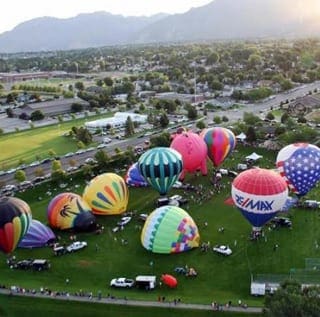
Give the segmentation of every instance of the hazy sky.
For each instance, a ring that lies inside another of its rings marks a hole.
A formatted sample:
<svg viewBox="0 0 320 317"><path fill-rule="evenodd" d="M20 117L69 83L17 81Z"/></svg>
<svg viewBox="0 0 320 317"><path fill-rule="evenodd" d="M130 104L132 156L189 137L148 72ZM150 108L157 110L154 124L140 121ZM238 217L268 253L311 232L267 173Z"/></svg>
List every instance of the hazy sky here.
<svg viewBox="0 0 320 317"><path fill-rule="evenodd" d="M61 18L66 18L74 16L80 13L89 13L97 11L106 11L115 14L121 14L125 16L133 15L137 16L144 15L150 15L162 12L165 13L182 13L187 11L192 7L198 7L212 2L214 0L8 0L1 6L0 17L0 33L10 30L20 23L38 17L45 16L49 16Z"/></svg>

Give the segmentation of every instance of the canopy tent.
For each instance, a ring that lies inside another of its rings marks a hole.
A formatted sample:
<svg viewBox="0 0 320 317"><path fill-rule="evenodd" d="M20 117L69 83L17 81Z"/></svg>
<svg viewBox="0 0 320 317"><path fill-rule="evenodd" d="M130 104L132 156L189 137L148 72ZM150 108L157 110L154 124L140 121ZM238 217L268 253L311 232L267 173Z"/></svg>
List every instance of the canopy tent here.
<svg viewBox="0 0 320 317"><path fill-rule="evenodd" d="M236 139L243 142L247 137L246 134L244 134L243 132L241 133L240 134L236 136Z"/></svg>
<svg viewBox="0 0 320 317"><path fill-rule="evenodd" d="M251 160L256 161L263 157L262 155L258 155L257 153L253 152L253 153L247 156L246 155L246 160Z"/></svg>

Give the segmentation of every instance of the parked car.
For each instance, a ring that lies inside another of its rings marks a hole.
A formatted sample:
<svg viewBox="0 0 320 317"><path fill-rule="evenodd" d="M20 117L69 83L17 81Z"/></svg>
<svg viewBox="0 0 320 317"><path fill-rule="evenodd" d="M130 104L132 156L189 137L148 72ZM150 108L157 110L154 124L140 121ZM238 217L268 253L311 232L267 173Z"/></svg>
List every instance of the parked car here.
<svg viewBox="0 0 320 317"><path fill-rule="evenodd" d="M85 241L78 241L74 242L68 246L66 248L67 252L74 252L84 248L87 247L87 242Z"/></svg>
<svg viewBox="0 0 320 317"><path fill-rule="evenodd" d="M133 279L123 278L125 277L121 277L119 278L115 278L111 280L110 285L112 287L126 288L130 288L134 286L135 282Z"/></svg>
<svg viewBox="0 0 320 317"><path fill-rule="evenodd" d="M54 254L57 256L63 255L66 254L67 251L64 246L55 246L53 249Z"/></svg>
<svg viewBox="0 0 320 317"><path fill-rule="evenodd" d="M124 217L120 218L122 219L116 224L119 226L124 226L130 222L132 218L128 216Z"/></svg>
<svg viewBox="0 0 320 317"><path fill-rule="evenodd" d="M70 157L74 155L74 153L72 152L68 152L70 153L67 153L63 156L66 157Z"/></svg>
<svg viewBox="0 0 320 317"><path fill-rule="evenodd" d="M273 226L274 228L281 227L286 227L290 228L292 227L292 223L290 219L285 217L274 217L270 222Z"/></svg>
<svg viewBox="0 0 320 317"><path fill-rule="evenodd" d="M229 246L223 245L215 245L217 246L213 247L213 251L218 253L224 255L228 256L232 254L232 251Z"/></svg>

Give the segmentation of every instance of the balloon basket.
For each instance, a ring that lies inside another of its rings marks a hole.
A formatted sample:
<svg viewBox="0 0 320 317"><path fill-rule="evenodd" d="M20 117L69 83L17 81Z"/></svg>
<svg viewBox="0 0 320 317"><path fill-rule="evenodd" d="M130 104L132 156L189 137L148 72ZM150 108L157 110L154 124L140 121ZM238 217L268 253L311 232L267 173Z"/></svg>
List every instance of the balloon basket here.
<svg viewBox="0 0 320 317"><path fill-rule="evenodd" d="M253 227L251 232L250 235L250 239L251 241L255 241L259 240L259 239L262 235L262 231L261 227Z"/></svg>

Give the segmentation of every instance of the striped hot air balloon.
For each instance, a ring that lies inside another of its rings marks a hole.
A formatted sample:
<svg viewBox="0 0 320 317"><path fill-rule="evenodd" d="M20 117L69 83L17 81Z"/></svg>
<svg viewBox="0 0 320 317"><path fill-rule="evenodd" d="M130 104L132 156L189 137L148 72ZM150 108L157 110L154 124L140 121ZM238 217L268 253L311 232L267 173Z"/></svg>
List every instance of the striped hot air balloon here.
<svg viewBox="0 0 320 317"><path fill-rule="evenodd" d="M47 216L49 225L53 228L61 230L72 229L79 231L88 231L95 228L96 223L96 219L92 213L89 205L83 200L81 196L74 193L67 192L56 195L50 202L47 208Z"/></svg>
<svg viewBox="0 0 320 317"><path fill-rule="evenodd" d="M129 194L126 183L122 177L114 173L106 173L99 175L92 179L85 189L83 195L84 200L88 203L91 208L92 212L97 215L111 215L120 214L126 211L129 198Z"/></svg>
<svg viewBox="0 0 320 317"><path fill-rule="evenodd" d="M155 189L162 195L166 194L178 179L183 167L182 155L175 150L170 148L162 147L157 147L151 149L146 152L139 158L138 165L140 172L146 181Z"/></svg>
<svg viewBox="0 0 320 317"><path fill-rule="evenodd" d="M13 197L4 197L0 199L0 248L3 252L8 254L14 251L17 246L28 230L32 219L31 211L29 205L24 201L20 199Z"/></svg>
<svg viewBox="0 0 320 317"><path fill-rule="evenodd" d="M183 252L199 246L200 237L197 226L193 220L187 212L180 208L175 206L171 206L167 205L156 209L149 215L144 225L141 235L141 243L146 249L155 253L159 253L166 254Z"/></svg>
<svg viewBox="0 0 320 317"><path fill-rule="evenodd" d="M215 127L213 128L205 129L201 134L207 146L207 152L210 159L215 167L217 167L222 164L222 163L233 150L236 145L236 140L235 136L232 131L226 128L220 127Z"/></svg>

